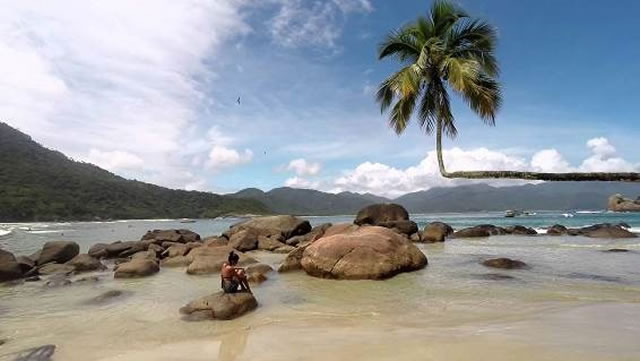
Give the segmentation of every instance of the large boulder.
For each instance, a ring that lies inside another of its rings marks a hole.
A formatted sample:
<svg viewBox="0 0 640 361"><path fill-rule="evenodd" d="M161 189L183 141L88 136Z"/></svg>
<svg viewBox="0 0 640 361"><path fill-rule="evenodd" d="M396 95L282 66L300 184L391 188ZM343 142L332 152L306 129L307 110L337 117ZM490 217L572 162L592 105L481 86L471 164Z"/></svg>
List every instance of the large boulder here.
<svg viewBox="0 0 640 361"><path fill-rule="evenodd" d="M285 241L287 245L296 247L296 246L309 243L314 241L323 236L324 234L332 225L331 223L326 223L313 227L310 232L304 235L296 236L290 238Z"/></svg>
<svg viewBox="0 0 640 361"><path fill-rule="evenodd" d="M64 263L72 259L79 254L79 246L77 243L69 241L52 241L45 243L36 264L43 265L51 262L60 263Z"/></svg>
<svg viewBox="0 0 640 361"><path fill-rule="evenodd" d="M565 226L558 224L556 224L548 228L546 234L549 235L553 236L564 235L568 234L568 230Z"/></svg>
<svg viewBox="0 0 640 361"><path fill-rule="evenodd" d="M131 261L120 264L116 267L114 275L115 278L131 278L144 277L152 275L159 271L159 267L157 262L144 258L139 258L133 259Z"/></svg>
<svg viewBox="0 0 640 361"><path fill-rule="evenodd" d="M189 230L183 229L179 229L175 230L157 230L149 231L141 237L141 241L150 240L154 243L161 244L166 241L180 243L196 242L201 240L200 235L196 233Z"/></svg>
<svg viewBox="0 0 640 361"><path fill-rule="evenodd" d="M453 233L454 238L467 238L488 237L492 235L504 235L508 232L503 228L491 225L486 224L484 225L479 225L462 229Z"/></svg>
<svg viewBox="0 0 640 361"><path fill-rule="evenodd" d="M428 243L444 242L446 238L454 232L452 227L445 223L436 221L437 222L432 222L425 226L423 230L421 240Z"/></svg>
<svg viewBox="0 0 640 361"><path fill-rule="evenodd" d="M282 273L297 270L301 270L302 268L301 261L305 250L308 246L302 246L295 249L288 254L278 268L278 272Z"/></svg>
<svg viewBox="0 0 640 361"><path fill-rule="evenodd" d="M105 258L109 255L107 250L108 244L102 243L96 243L98 244L94 244L89 250L87 254L95 258Z"/></svg>
<svg viewBox="0 0 640 361"><path fill-rule="evenodd" d="M255 237L264 236L283 241L295 236L306 234L311 231L311 226L309 222L300 218L288 215L279 215L277 216L272 216L256 217L239 223L232 226L224 235L231 241L234 234L244 230L253 230Z"/></svg>
<svg viewBox="0 0 640 361"><path fill-rule="evenodd" d="M244 252L254 250L258 248L258 241L259 233L254 229L249 228L247 229L243 229L232 234L227 245L239 251Z"/></svg>
<svg viewBox="0 0 640 361"><path fill-rule="evenodd" d="M103 264L98 259L91 256L87 254L80 254L75 257L66 263L67 264L73 266L77 272L83 272L90 271L101 270L105 268Z"/></svg>
<svg viewBox="0 0 640 361"><path fill-rule="evenodd" d="M24 256L20 256L16 257L16 259L20 267L23 274L26 274L30 271L36 267L36 262L32 259L30 257Z"/></svg>
<svg viewBox="0 0 640 361"><path fill-rule="evenodd" d="M603 223L577 229L577 234L592 238L609 238L613 239L618 238L635 238L638 236L619 225L614 225L607 223ZM576 231L575 229L570 231Z"/></svg>
<svg viewBox="0 0 640 361"><path fill-rule="evenodd" d="M520 225L515 225L513 226L509 226L504 228L505 230L508 234L517 235L536 235L537 231L533 228L527 227Z"/></svg>
<svg viewBox="0 0 640 361"><path fill-rule="evenodd" d="M226 237L220 236L214 236L206 238L202 241L204 246L212 247L221 246L226 246L230 240Z"/></svg>
<svg viewBox="0 0 640 361"><path fill-rule="evenodd" d="M217 247L202 247L193 249L188 255L187 257L193 261L189 265L186 272L193 275L202 274L210 274L220 272L223 263L227 261L229 253L234 250L227 246L221 246ZM235 252L238 254L239 258L238 266L243 267L257 262L256 260L240 252Z"/></svg>
<svg viewBox="0 0 640 361"><path fill-rule="evenodd" d="M608 201L608 209L615 212L640 212L640 198L636 199L635 201L631 199L625 198L620 194L615 194L610 197Z"/></svg>
<svg viewBox="0 0 640 361"><path fill-rule="evenodd" d="M49 275L60 274L69 275L75 272L76 270L74 266L67 264L49 263L38 267L38 273L41 275Z"/></svg>
<svg viewBox="0 0 640 361"><path fill-rule="evenodd" d="M230 294L219 292L214 294L202 297L191 302L180 309L180 313L183 314L186 320L204 320L208 319L229 320L236 318L258 307L258 303L253 294L246 292L242 292Z"/></svg>
<svg viewBox="0 0 640 361"><path fill-rule="evenodd" d="M136 252L142 250L143 247L139 246L137 241L118 241L108 245L104 248L107 254L105 257L110 258L120 257L120 254L125 253L129 253L130 250L135 247L137 251L132 253L136 253Z"/></svg>
<svg viewBox="0 0 640 361"><path fill-rule="evenodd" d="M275 251L280 248L284 247L288 247L286 244L274 239L270 237L265 237L263 236L258 238L258 241L257 248L261 250L271 251Z"/></svg>
<svg viewBox="0 0 640 361"><path fill-rule="evenodd" d="M187 256L175 256L177 257L166 258L161 261L161 266L164 267L186 267L190 265L193 261L193 259Z"/></svg>
<svg viewBox="0 0 640 361"><path fill-rule="evenodd" d="M179 244L170 247L161 254L165 257L169 257L184 256L189 250L189 248L184 244Z"/></svg>
<svg viewBox="0 0 640 361"><path fill-rule="evenodd" d="M353 232L320 238L305 249L301 261L302 268L310 275L318 277L340 279L382 279L391 277L399 273L421 269L427 265L427 257L405 237L387 228L375 226L365 226Z"/></svg>
<svg viewBox="0 0 640 361"><path fill-rule="evenodd" d="M370 205L362 209L358 212L354 221L354 224L359 225L380 225L383 223L409 220L409 215L405 208L400 205L391 203L382 203L380 204L376 204Z"/></svg>
<svg viewBox="0 0 640 361"><path fill-rule="evenodd" d="M359 226L354 224L348 223L340 223L330 226L324 233L321 238L324 237L328 237L339 234L344 234L351 233L359 229L361 227Z"/></svg>
<svg viewBox="0 0 640 361"><path fill-rule="evenodd" d="M267 280L266 274L274 270L272 267L266 264L257 263L259 264L253 264L247 267L246 266L246 271L247 277L249 282L254 283L260 283Z"/></svg>
<svg viewBox="0 0 640 361"><path fill-rule="evenodd" d="M0 282L11 281L22 277L23 273L20 265L13 254L7 251L0 249Z"/></svg>
<svg viewBox="0 0 640 361"><path fill-rule="evenodd" d="M381 222L375 225L388 228L394 230L395 232L403 234L409 236L418 232L418 227L416 223L410 220L399 220L395 221Z"/></svg>

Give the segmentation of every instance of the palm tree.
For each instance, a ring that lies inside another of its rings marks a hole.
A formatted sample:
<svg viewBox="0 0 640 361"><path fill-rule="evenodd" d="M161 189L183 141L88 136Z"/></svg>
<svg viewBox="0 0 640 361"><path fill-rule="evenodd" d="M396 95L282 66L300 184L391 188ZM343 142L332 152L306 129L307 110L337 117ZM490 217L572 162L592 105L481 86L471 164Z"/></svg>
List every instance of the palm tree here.
<svg viewBox="0 0 640 361"><path fill-rule="evenodd" d="M442 132L452 139L458 134L450 107L449 89L459 95L478 116L488 125L495 126L495 117L502 103L501 87L498 81L499 67L495 55L497 36L495 28L482 20L470 18L464 10L445 0L438 0L433 3L429 14L389 34L379 48L378 59L394 57L402 64L402 68L381 83L376 95L382 113L390 109L388 122L398 135L406 129L416 109L419 126L429 134L436 132L436 146L439 169L443 177L472 179L489 178L502 178L556 181L640 181L640 173L548 173L513 171L468 171L446 172L442 154Z"/></svg>

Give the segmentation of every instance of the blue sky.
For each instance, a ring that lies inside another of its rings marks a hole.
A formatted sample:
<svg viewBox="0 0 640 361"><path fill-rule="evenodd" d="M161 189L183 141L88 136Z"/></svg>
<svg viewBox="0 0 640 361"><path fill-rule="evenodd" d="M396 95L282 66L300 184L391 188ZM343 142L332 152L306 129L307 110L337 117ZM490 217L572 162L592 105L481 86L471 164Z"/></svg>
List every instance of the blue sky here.
<svg viewBox="0 0 640 361"><path fill-rule="evenodd" d="M55 3L2 1L0 17L0 67L12 70L0 83L0 117L48 146L62 151L76 159L92 162L124 176L172 187L227 192L249 187L268 189L285 185L333 191L349 190L395 196L412 191L461 183L442 179L436 171L432 139L414 126L399 138L388 128L373 99L376 85L398 67L396 63L376 61L376 47L387 32L427 12L430 1L302 0L191 0L180 2L161 0L94 2L62 0ZM578 170L639 170L640 158L634 144L639 135L637 104L640 99L640 33L635 25L640 3L630 0L611 2L548 0L542 1L470 0L457 2L473 15L486 19L497 27L499 34L498 56L505 101L494 128L486 127L459 101L453 102L460 135L445 144L445 158L450 169L505 168L559 171ZM514 183L488 182L497 185Z"/></svg>

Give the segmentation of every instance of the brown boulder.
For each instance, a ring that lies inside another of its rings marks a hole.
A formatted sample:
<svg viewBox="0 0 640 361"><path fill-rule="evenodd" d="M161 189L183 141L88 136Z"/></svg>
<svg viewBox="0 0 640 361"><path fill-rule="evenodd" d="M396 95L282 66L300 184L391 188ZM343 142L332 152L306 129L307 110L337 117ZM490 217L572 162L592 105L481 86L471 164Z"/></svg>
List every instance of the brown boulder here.
<svg viewBox="0 0 640 361"><path fill-rule="evenodd" d="M564 226L562 225L556 224L548 228L546 234L555 236L558 235L565 235L568 233L568 229Z"/></svg>
<svg viewBox="0 0 640 361"><path fill-rule="evenodd" d="M301 262L306 245L305 247L300 247L295 249L288 254L278 268L278 272L282 273L297 270L301 270L302 268Z"/></svg>
<svg viewBox="0 0 640 361"><path fill-rule="evenodd" d="M144 277L152 275L159 271L159 266L155 261L143 258L138 258L125 263L120 264L115 268L114 278L131 278Z"/></svg>
<svg viewBox="0 0 640 361"><path fill-rule="evenodd" d="M190 265L192 263L193 259L189 257L185 256L178 256L174 257L168 258L162 260L161 262L161 266L164 267L186 267Z"/></svg>
<svg viewBox="0 0 640 361"><path fill-rule="evenodd" d="M305 249L301 261L302 268L309 274L317 277L341 279L382 279L391 277L399 273L421 269L427 265L427 258L421 251L406 238L387 228L375 226L368 226L349 233L320 238Z"/></svg>
<svg viewBox="0 0 640 361"><path fill-rule="evenodd" d="M422 233L422 241L427 243L444 242L447 236L451 235L454 231L452 227L445 223L441 222L431 222L425 227Z"/></svg>
<svg viewBox="0 0 640 361"><path fill-rule="evenodd" d="M106 258L112 258L119 257L120 254L129 250L139 243L135 241L118 241L110 244L105 247L107 254Z"/></svg>
<svg viewBox="0 0 640 361"><path fill-rule="evenodd" d="M303 235L292 237L286 240L285 243L290 246L296 246L307 243L312 242L323 236L327 229L328 229L333 225L330 223L326 223L313 227L309 233Z"/></svg>
<svg viewBox="0 0 640 361"><path fill-rule="evenodd" d="M74 267L77 272L93 271L105 269L104 265L97 259L87 254L80 254L75 257L66 263L66 264Z"/></svg>
<svg viewBox="0 0 640 361"><path fill-rule="evenodd" d="M202 297L189 303L180 309L180 313L184 315L186 320L200 320L209 319L230 320L238 317L258 307L257 301L251 293L247 292L242 292L230 294L219 292L214 294Z"/></svg>
<svg viewBox="0 0 640 361"><path fill-rule="evenodd" d="M405 208L400 205L391 203L383 203L377 204L370 205L362 209L358 212L354 221L354 224L359 225L380 225L380 223L398 221L409 220L409 215Z"/></svg>
<svg viewBox="0 0 640 361"><path fill-rule="evenodd" d="M249 282L254 283L259 283L263 282L267 280L266 274L274 270L271 266L264 264L254 264L246 267L246 272Z"/></svg>
<svg viewBox="0 0 640 361"><path fill-rule="evenodd" d="M75 272L75 267L67 264L62 264L51 263L38 267L38 272L40 275L44 275L63 274L67 275L71 274Z"/></svg>
<svg viewBox="0 0 640 361"><path fill-rule="evenodd" d="M400 220L396 221L380 222L377 226L385 227L393 230L396 232L409 236L414 233L418 232L418 227L416 223L410 220Z"/></svg>
<svg viewBox="0 0 640 361"><path fill-rule="evenodd" d="M222 246L218 247L201 247L192 250L187 257L193 260L189 265L186 272L189 274L208 274L220 272L223 263L227 261L229 253L234 250L227 246ZM241 267L256 263L256 260L240 252L236 252L240 258L238 264Z"/></svg>
<svg viewBox="0 0 640 361"><path fill-rule="evenodd" d="M107 249L108 245L103 243L96 243L98 244L94 244L89 250L87 254L95 258L106 258L108 255Z"/></svg>
<svg viewBox="0 0 640 361"><path fill-rule="evenodd" d="M25 274L32 270L36 266L36 262L32 259L26 256L19 256L15 258L20 267L23 274Z"/></svg>
<svg viewBox="0 0 640 361"><path fill-rule="evenodd" d="M625 198L620 194L615 194L610 197L608 201L608 209L615 212L640 212L640 198L635 201L631 199Z"/></svg>
<svg viewBox="0 0 640 361"><path fill-rule="evenodd" d="M492 235L503 235L507 234L506 230L503 228L491 225L479 225L471 227L465 228L453 233L454 238L469 238L484 237L488 237Z"/></svg>
<svg viewBox="0 0 640 361"><path fill-rule="evenodd" d="M269 237L259 237L258 240L257 248L262 250L273 251L274 251L279 248L283 247L287 247L287 245L277 240L275 240Z"/></svg>
<svg viewBox="0 0 640 361"><path fill-rule="evenodd" d="M68 241L52 241L45 243L36 264L43 265L51 262L62 263L66 262L70 260L79 254L79 246L77 243Z"/></svg>
<svg viewBox="0 0 640 361"><path fill-rule="evenodd" d="M536 235L537 231L532 228L527 227L520 225L516 225L514 226L509 226L504 228L507 233L509 234L516 235Z"/></svg>
<svg viewBox="0 0 640 361"><path fill-rule="evenodd" d="M232 226L224 235L231 241L233 235L238 232L245 230L251 230L255 232L255 236L266 236L283 241L295 236L306 234L311 231L311 226L308 221L293 216L285 215L280 215L276 216L272 216L256 217L239 223Z"/></svg>
<svg viewBox="0 0 640 361"><path fill-rule="evenodd" d="M175 230L158 230L148 231L140 240L153 240L153 243L160 244L166 241L180 243L196 242L201 240L200 235L196 233L189 230L183 229L179 229Z"/></svg>
<svg viewBox="0 0 640 361"><path fill-rule="evenodd" d="M229 243L229 239L225 237L221 237L215 236L213 237L209 237L204 240L204 246L210 247L225 246Z"/></svg>
<svg viewBox="0 0 640 361"><path fill-rule="evenodd" d="M604 223L578 229L578 234L588 237L593 238L609 238L613 239L618 238L635 238L638 236L619 225L613 225L608 223Z"/></svg>
<svg viewBox="0 0 640 361"><path fill-rule="evenodd" d="M131 256L131 260L140 259L146 259L154 261L158 262L157 261L157 253L152 250L148 250L144 251L141 251L136 253Z"/></svg>
<svg viewBox="0 0 640 361"><path fill-rule="evenodd" d="M23 275L22 269L20 265L13 254L7 251L0 249L0 282L11 281L22 277Z"/></svg>
<svg viewBox="0 0 640 361"><path fill-rule="evenodd" d="M234 233L231 236L227 245L239 251L244 252L254 250L258 248L258 234L255 230L251 229L244 229Z"/></svg>
<svg viewBox="0 0 640 361"><path fill-rule="evenodd" d="M178 244L180 245L174 245L170 247L161 254L165 257L185 256L189 249L186 245L182 244Z"/></svg>
<svg viewBox="0 0 640 361"><path fill-rule="evenodd" d="M514 260L507 258L497 258L495 259L490 259L483 262L482 264L488 267L504 269L515 269L526 268L527 264L523 262L518 260Z"/></svg>
<svg viewBox="0 0 640 361"><path fill-rule="evenodd" d="M333 225L326 230L321 238L324 237L329 237L338 234L345 234L353 232L361 228L357 225L352 224L348 223L340 223L342 224L337 224Z"/></svg>

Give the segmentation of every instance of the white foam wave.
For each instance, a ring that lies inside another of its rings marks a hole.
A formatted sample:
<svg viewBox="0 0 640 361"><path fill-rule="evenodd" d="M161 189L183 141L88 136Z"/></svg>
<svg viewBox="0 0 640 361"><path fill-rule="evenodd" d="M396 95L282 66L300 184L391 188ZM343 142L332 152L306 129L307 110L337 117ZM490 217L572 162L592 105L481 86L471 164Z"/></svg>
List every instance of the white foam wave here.
<svg viewBox="0 0 640 361"><path fill-rule="evenodd" d="M539 234L545 234L547 233L547 229L545 228L534 228L535 231Z"/></svg>
<svg viewBox="0 0 640 361"><path fill-rule="evenodd" d="M5 236L11 233L13 232L10 230L8 230L0 229L0 237Z"/></svg>
<svg viewBox="0 0 640 361"><path fill-rule="evenodd" d="M584 211L577 211L574 213L579 214L600 214L604 212L602 211L586 210Z"/></svg>
<svg viewBox="0 0 640 361"><path fill-rule="evenodd" d="M59 233L70 232L73 230L34 230L30 231L27 231L27 233L36 234L40 234Z"/></svg>
<svg viewBox="0 0 640 361"><path fill-rule="evenodd" d="M627 228L628 231L635 233L640 233L640 227L630 227L632 228Z"/></svg>

